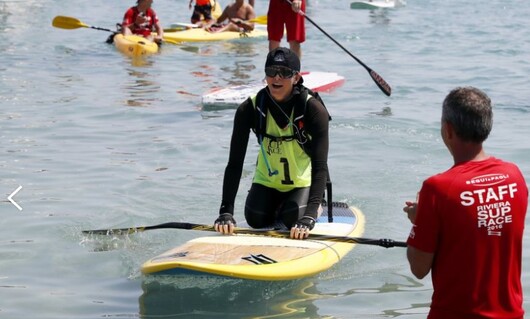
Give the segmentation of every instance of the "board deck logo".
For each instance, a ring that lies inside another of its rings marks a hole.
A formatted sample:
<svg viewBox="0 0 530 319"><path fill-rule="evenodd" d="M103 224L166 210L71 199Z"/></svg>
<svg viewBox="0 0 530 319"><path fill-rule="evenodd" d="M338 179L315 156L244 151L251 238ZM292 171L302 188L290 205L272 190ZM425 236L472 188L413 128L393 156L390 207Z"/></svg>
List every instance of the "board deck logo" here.
<svg viewBox="0 0 530 319"><path fill-rule="evenodd" d="M270 264L277 263L277 261L273 259L262 254L256 255L252 254L248 257L242 257L243 260L246 260L253 263L257 265L264 264Z"/></svg>

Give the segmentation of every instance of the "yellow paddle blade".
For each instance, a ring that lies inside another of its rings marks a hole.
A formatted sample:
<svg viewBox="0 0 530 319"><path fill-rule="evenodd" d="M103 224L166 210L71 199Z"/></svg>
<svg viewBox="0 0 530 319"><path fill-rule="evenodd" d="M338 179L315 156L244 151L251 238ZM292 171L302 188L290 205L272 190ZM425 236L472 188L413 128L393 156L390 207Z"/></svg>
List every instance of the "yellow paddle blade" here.
<svg viewBox="0 0 530 319"><path fill-rule="evenodd" d="M267 24L267 16L265 15L261 16L259 16L253 19L247 20L250 22L252 22L260 24Z"/></svg>
<svg viewBox="0 0 530 319"><path fill-rule="evenodd" d="M58 28L67 29L75 29L83 27L85 28L89 28L90 27L77 19L72 17L61 16L57 16L53 19L52 24L53 26Z"/></svg>
<svg viewBox="0 0 530 319"><path fill-rule="evenodd" d="M181 44L182 42L177 41L172 39L164 38L163 40L165 43L177 45Z"/></svg>

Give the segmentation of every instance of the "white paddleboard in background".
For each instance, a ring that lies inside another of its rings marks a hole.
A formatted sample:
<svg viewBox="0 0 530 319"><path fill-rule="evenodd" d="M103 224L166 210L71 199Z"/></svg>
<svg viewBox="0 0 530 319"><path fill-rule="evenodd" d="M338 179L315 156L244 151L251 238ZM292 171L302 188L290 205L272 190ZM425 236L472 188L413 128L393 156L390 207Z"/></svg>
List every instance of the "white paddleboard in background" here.
<svg viewBox="0 0 530 319"><path fill-rule="evenodd" d="M216 109L235 108L249 97L257 93L258 91L267 85L264 81L247 84L234 86L226 88L216 89L209 91L202 96L202 103L203 109ZM325 92L330 91L342 85L345 81L344 77L337 74L338 73L324 72L300 72L304 80L303 85L316 92Z"/></svg>
<svg viewBox="0 0 530 319"><path fill-rule="evenodd" d="M198 28L199 26L200 25L189 23L178 22L170 24L170 28L174 29L181 28Z"/></svg>
<svg viewBox="0 0 530 319"><path fill-rule="evenodd" d="M389 8L393 8L405 5L406 4L405 0L367 0L365 1L355 1L351 3L350 8L353 9L370 9Z"/></svg>

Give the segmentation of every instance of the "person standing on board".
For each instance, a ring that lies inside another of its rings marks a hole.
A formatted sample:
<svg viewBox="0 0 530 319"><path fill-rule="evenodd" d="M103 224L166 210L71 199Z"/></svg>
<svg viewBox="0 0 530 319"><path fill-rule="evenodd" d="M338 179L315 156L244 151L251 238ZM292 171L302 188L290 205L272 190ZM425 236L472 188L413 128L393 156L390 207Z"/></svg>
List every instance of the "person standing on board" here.
<svg viewBox="0 0 530 319"><path fill-rule="evenodd" d="M245 0L235 0L234 2L226 6L221 15L217 19L216 24L217 28L214 26L209 27L208 30L212 32L223 32L227 31L240 32L246 32L254 30L254 23L247 20L250 20L256 18L255 12L253 7L245 2ZM220 24L226 20L229 22L225 25Z"/></svg>
<svg viewBox="0 0 530 319"><path fill-rule="evenodd" d="M308 89L302 85L303 79L300 73L300 60L294 52L286 48L280 47L269 52L265 65L265 71L267 86L241 104L236 111L230 146L228 163L224 175L222 201L218 217L214 223L216 231L226 234L232 234L236 225L234 217L234 204L242 173L249 136L251 129L256 134L259 146L258 157L252 185L246 199L245 210L245 219L250 227L261 228L273 226L278 220L291 230L291 238L302 239L307 238L317 219L320 205L326 186L328 171L327 163L329 142L329 115L324 105L316 98L308 94Z"/></svg>
<svg viewBox="0 0 530 319"><path fill-rule="evenodd" d="M465 87L453 89L443 101L441 124L441 136L454 161L454 165L449 170L431 177L424 181L416 202L408 201L403 209L413 225L408 240L407 256L413 274L420 280L431 271L434 292L428 319L449 318L496 318L523 319L524 311L522 307L523 295L521 284L522 243L525 218L528 202L528 189L523 176L516 165L485 154L483 144L492 129L492 110L491 101L485 93L473 87Z"/></svg>
<svg viewBox="0 0 530 319"><path fill-rule="evenodd" d="M299 14L299 11L305 12L306 0L294 0L290 3L286 0L270 0L267 16L267 26L269 45L269 50L272 50L280 46L281 39L283 38L284 32L286 30L287 41L289 44L290 49L296 53L301 60L302 54L301 45L305 40L305 19L303 15Z"/></svg>
<svg viewBox="0 0 530 319"><path fill-rule="evenodd" d="M195 0L196 2L194 8L194 10L191 17L191 23L194 24L201 22L201 16L204 21L204 23L208 24L209 23L213 20L212 15L212 5L209 0ZM189 5L189 9L192 9L192 4L194 0L190 0ZM216 3L214 0L214 7Z"/></svg>
<svg viewBox="0 0 530 319"><path fill-rule="evenodd" d="M153 0L137 0L137 5L128 9L124 16L122 24L122 35L131 35L133 34L142 36L150 40L161 44L163 37L163 29L160 24L156 13L151 7ZM152 32L156 30L157 35L153 37Z"/></svg>

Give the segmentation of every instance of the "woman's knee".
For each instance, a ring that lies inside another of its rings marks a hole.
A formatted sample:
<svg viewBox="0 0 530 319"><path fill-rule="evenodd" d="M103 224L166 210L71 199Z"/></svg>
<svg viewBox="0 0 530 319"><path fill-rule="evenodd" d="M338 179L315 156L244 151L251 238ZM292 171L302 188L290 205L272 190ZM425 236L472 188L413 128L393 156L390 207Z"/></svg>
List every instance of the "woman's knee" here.
<svg viewBox="0 0 530 319"><path fill-rule="evenodd" d="M260 210L256 210L246 205L245 210L245 218L249 226L253 228L264 228L272 225L275 219L265 212Z"/></svg>

